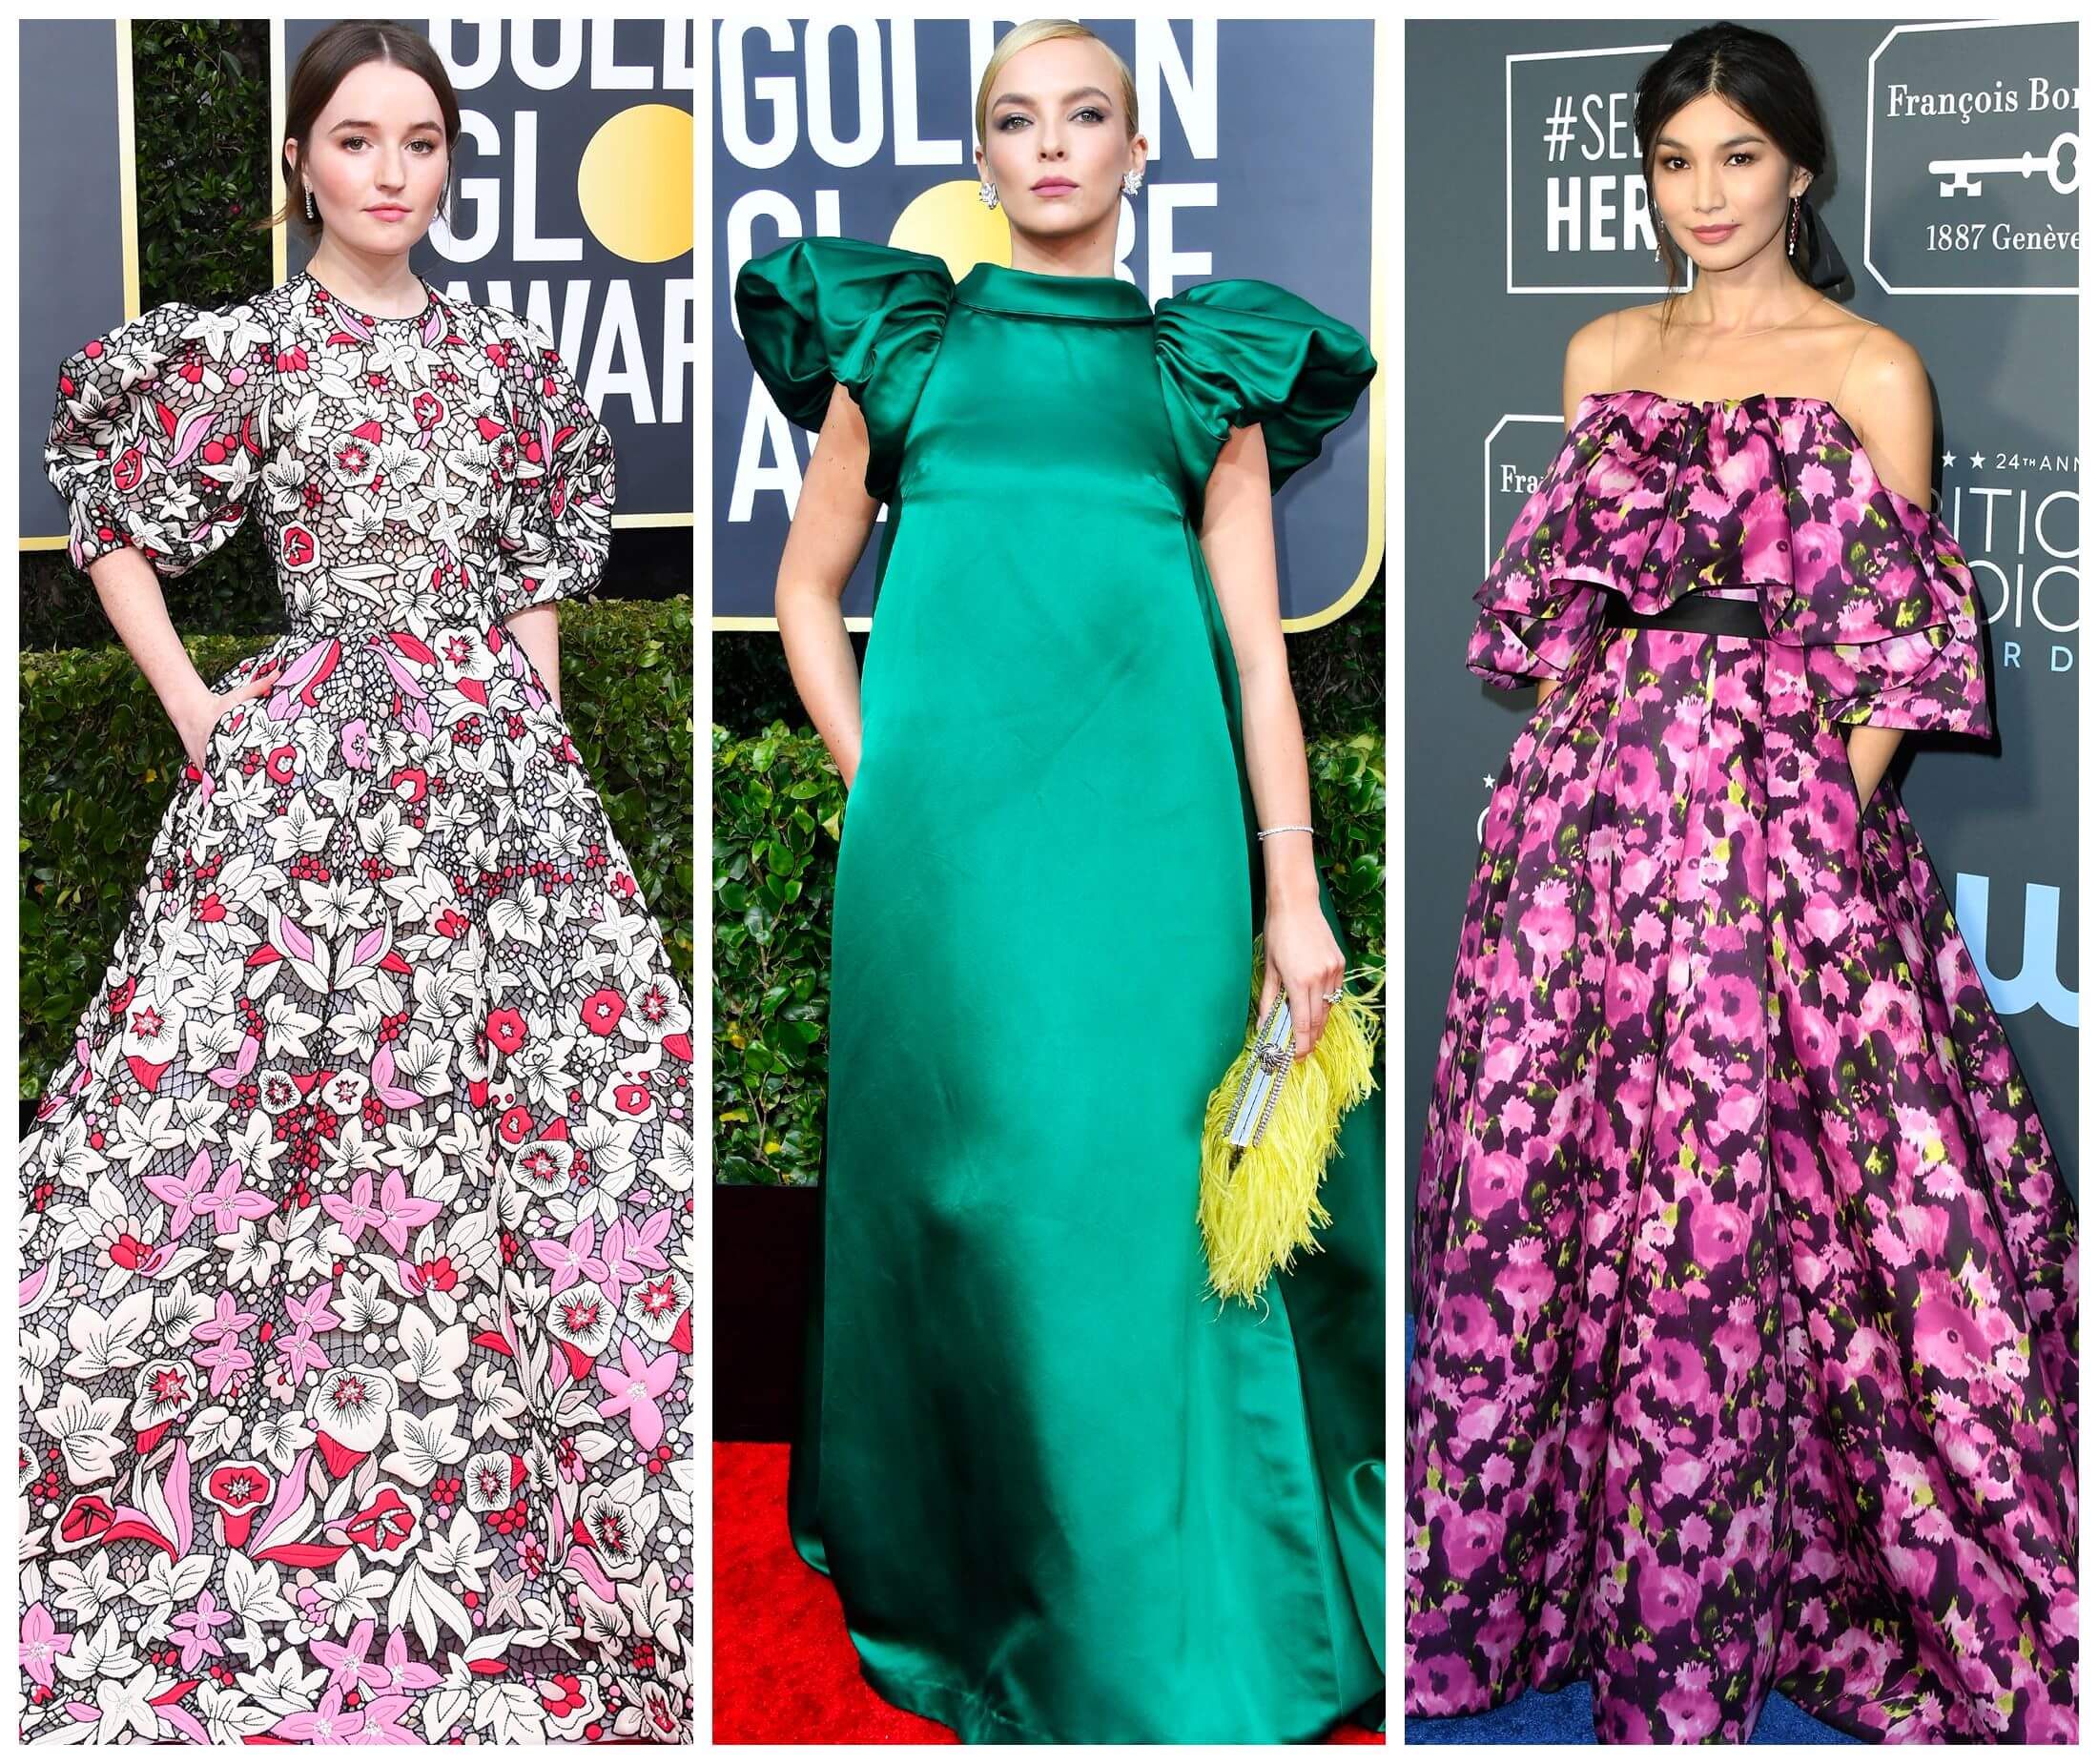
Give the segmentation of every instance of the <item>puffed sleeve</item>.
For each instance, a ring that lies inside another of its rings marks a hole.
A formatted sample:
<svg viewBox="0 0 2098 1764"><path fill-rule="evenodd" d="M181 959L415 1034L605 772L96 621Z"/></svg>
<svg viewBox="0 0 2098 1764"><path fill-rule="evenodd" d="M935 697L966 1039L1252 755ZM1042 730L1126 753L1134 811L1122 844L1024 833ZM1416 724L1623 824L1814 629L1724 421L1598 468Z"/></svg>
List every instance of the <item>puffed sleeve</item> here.
<svg viewBox="0 0 2098 1764"><path fill-rule="evenodd" d="M611 518L616 500L616 461L611 437L545 333L511 313L497 313L497 329L505 356L502 379L508 437L507 500L500 537L504 564L494 596L498 620L505 620L525 608L592 594L602 578L611 545Z"/></svg>
<svg viewBox="0 0 2098 1764"><path fill-rule="evenodd" d="M47 475L69 509L71 561L81 569L126 544L138 549L163 577L180 576L225 544L241 523L254 499L270 447L270 394L275 365L273 335L249 301L214 310L170 301L93 340L64 362L44 457Z"/></svg>
<svg viewBox="0 0 2098 1764"><path fill-rule="evenodd" d="M1377 359L1355 329L1282 288L1255 279L1226 279L1195 285L1159 302L1154 326L1165 401L1183 465L1199 499L1230 428L1261 424L1274 490L1318 455L1325 435L1346 420L1377 371Z"/></svg>
<svg viewBox="0 0 2098 1764"><path fill-rule="evenodd" d="M911 420L943 338L955 286L944 261L936 256L847 238L803 238L745 264L736 280L735 304L739 325L754 369L783 415L805 430L820 430L834 384L843 384L860 408L869 433L868 493L881 503L895 498Z"/></svg>

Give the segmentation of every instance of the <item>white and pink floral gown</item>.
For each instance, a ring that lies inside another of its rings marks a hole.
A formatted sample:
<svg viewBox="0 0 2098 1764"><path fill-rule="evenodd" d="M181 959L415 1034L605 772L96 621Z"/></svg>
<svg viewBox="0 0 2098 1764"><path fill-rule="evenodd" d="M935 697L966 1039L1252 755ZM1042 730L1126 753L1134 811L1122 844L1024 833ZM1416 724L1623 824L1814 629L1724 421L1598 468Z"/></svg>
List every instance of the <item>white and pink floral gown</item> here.
<svg viewBox="0 0 2098 1764"><path fill-rule="evenodd" d="M162 820L134 913L19 1155L25 1193L20 1419L23 1736L37 1742L528 1742L690 1738L692 1056L690 1009L562 717L505 619L593 586L607 556L615 467L608 435L545 338L510 313L437 295L413 319L361 316L305 275L221 311L161 305L65 363L46 468L69 504L76 565L129 543L170 577L195 565L253 517L276 563L291 628L214 688L280 667L276 690L223 715Z"/></svg>

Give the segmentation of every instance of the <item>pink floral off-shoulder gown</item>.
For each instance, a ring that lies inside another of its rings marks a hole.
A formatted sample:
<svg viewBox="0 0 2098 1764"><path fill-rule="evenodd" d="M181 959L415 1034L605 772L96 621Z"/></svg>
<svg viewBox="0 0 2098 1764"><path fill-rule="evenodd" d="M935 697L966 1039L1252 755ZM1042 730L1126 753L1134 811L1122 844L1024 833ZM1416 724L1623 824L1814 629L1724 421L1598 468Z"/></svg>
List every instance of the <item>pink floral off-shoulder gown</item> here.
<svg viewBox="0 0 2098 1764"><path fill-rule="evenodd" d="M690 1737L692 1056L689 1008L562 717L505 619L594 586L607 560L615 476L610 438L545 338L511 314L438 296L411 319L360 315L306 275L218 312L167 304L90 343L64 365L45 464L69 507L76 565L130 544L168 576L195 565L249 518L262 525L289 629L213 689L279 667L275 690L225 713L162 818L133 913L19 1155L25 1197L20 1480L23 1738L51 1743L515 1743Z"/></svg>
<svg viewBox="0 0 2098 1764"><path fill-rule="evenodd" d="M1491 800L1436 1068L1411 1245L1420 1309L1407 1391L1407 1713L1454 1715L1587 1678L1602 1740L1745 1742L1774 1688L1823 1721L1873 1741L2073 1742L2076 1721L2076 1233L2073 1201L1929 860L1889 783L1860 809L1844 749L1846 725L1989 733L1972 578L1940 520L1885 488L1837 409L1806 397L1690 404L1634 390L1588 399L1481 590L1470 666L1498 686L1560 681L1521 732ZM1604 626L1604 589L1650 615L1697 591L1756 600L1766 638Z"/></svg>

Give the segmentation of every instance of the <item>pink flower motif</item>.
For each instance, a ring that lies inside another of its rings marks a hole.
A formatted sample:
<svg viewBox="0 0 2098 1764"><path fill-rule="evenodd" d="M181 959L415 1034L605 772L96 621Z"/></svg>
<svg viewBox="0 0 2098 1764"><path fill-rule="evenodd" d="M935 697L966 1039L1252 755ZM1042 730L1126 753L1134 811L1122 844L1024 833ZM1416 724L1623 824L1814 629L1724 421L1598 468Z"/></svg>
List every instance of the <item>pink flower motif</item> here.
<svg viewBox="0 0 2098 1764"><path fill-rule="evenodd" d="M53 1687L53 1669L55 1661L68 1651L75 1632L57 1632L45 1604L38 1600L23 1613L20 1630L20 1663L22 1669L35 1684L48 1690Z"/></svg>
<svg viewBox="0 0 2098 1764"><path fill-rule="evenodd" d="M239 1311L232 1293L221 1291L216 1297L213 1318L197 1324L193 1332L196 1339L207 1343L238 1336L257 1321L258 1314Z"/></svg>
<svg viewBox="0 0 2098 1764"><path fill-rule="evenodd" d="M664 1422L656 1400L668 1392L676 1372L678 1354L669 1352L652 1361L647 1360L631 1339L621 1342L622 1367L596 1366L595 1375L607 1394L599 1406L600 1415L607 1419L626 1412L634 1440L646 1450L651 1450L663 1439Z"/></svg>
<svg viewBox="0 0 2098 1764"><path fill-rule="evenodd" d="M234 1624L237 1619L235 1612L218 1610L212 1590L208 1586L199 1593L195 1607L175 1618L171 1628L171 1637L180 1646L183 1672L193 1672L205 1657L220 1657L226 1651L216 1643L215 1630Z"/></svg>
<svg viewBox="0 0 2098 1764"><path fill-rule="evenodd" d="M317 1744L348 1744L362 1734L366 1720L365 1713L359 1711L344 1713L343 1692L338 1688L330 1688L314 1711L295 1713L282 1717L268 1732L283 1737Z"/></svg>
<svg viewBox="0 0 2098 1764"><path fill-rule="evenodd" d="M442 1210L440 1202L411 1197L407 1194L403 1177L399 1170L388 1170L383 1183L379 1223L380 1234L399 1255L406 1253L410 1230L436 1218Z"/></svg>
<svg viewBox="0 0 2098 1764"><path fill-rule="evenodd" d="M352 719L344 724L340 731L339 746L345 764L355 770L371 770L374 765L374 759L369 741L369 727L366 719L360 717Z"/></svg>
<svg viewBox="0 0 2098 1764"><path fill-rule="evenodd" d="M295 1380L307 1370L326 1371L333 1363L318 1344L312 1330L301 1324L287 1335L277 1337L276 1344L282 1367Z"/></svg>
<svg viewBox="0 0 2098 1764"><path fill-rule="evenodd" d="M534 1240L530 1246L533 1254L553 1272L552 1293L557 1295L585 1277L603 1282L609 1278L606 1259L592 1254L595 1238L595 1219L588 1217L580 1222L566 1241L548 1239Z"/></svg>
<svg viewBox="0 0 2098 1764"><path fill-rule="evenodd" d="M372 1206L373 1180L370 1170L361 1170L354 1177L349 1198L325 1194L319 1198L322 1209L339 1222L354 1243L369 1227L381 1223L383 1214Z"/></svg>
<svg viewBox="0 0 2098 1764"><path fill-rule="evenodd" d="M357 1622L344 1645L318 1636L308 1646L315 1658L329 1669L328 1686L346 1694L354 1690L361 1693L365 1686L381 1690L390 1678L386 1667L370 1663L368 1655L375 1630L374 1620L367 1618Z"/></svg>

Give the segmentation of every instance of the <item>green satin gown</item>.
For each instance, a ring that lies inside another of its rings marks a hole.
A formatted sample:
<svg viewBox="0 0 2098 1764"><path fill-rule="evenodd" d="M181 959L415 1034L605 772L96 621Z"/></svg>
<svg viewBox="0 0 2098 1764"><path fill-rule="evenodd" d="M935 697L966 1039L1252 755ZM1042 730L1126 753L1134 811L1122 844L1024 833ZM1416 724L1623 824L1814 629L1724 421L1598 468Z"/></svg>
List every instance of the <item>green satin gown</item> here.
<svg viewBox="0 0 2098 1764"><path fill-rule="evenodd" d="M1197 540L1203 491L1228 426L1261 422L1276 485L1313 458L1376 370L1360 335L1282 289L1247 279L1199 284L1152 307L1131 282L976 266L956 285L939 258L851 240L808 238L748 264L735 288L745 344L782 413L815 430L836 382L859 402L871 439L867 489L890 506L862 685L863 753L844 820L835 878L823 1259L789 1501L794 1547L833 1580L866 1677L886 1699L955 1728L964 1742L1309 1742L1351 1713L1381 1725L1384 1674L1384 1161L1381 1095L1351 1112L1321 1198L1335 1220L1258 1309L1207 1302L1196 1207L1203 1105L1246 1036L1261 883L1231 646Z"/></svg>

